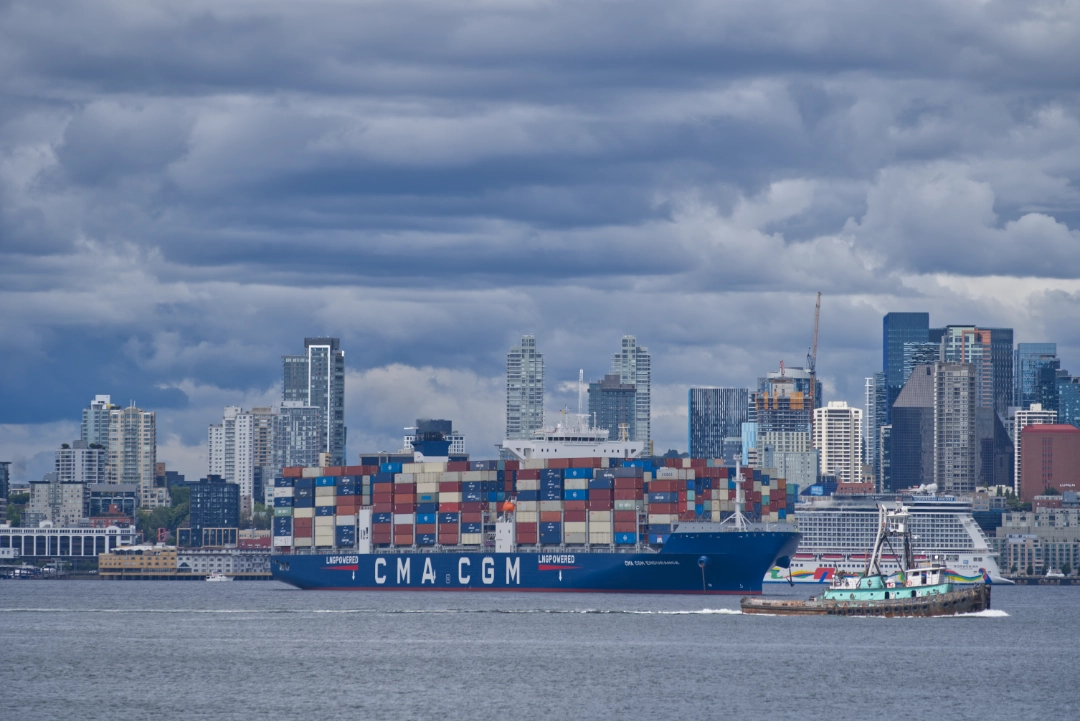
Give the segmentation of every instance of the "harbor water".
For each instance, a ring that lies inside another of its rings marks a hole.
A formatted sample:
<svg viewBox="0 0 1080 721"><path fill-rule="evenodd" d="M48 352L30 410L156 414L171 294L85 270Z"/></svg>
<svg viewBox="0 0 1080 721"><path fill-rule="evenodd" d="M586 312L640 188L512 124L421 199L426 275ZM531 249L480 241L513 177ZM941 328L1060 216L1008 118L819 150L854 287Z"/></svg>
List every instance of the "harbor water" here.
<svg viewBox="0 0 1080 721"><path fill-rule="evenodd" d="M738 597L412 592L304 592L276 582L193 583L73 581L0 581L0 718L11 719L398 719L453 721L460 719L793 719L940 718L992 720L1080 718L1080 701L1071 672L1080 666L1080 587L994 587L992 611L969 617L918 619L752 617L738 614ZM766 594L805 597L821 589L773 587Z"/></svg>

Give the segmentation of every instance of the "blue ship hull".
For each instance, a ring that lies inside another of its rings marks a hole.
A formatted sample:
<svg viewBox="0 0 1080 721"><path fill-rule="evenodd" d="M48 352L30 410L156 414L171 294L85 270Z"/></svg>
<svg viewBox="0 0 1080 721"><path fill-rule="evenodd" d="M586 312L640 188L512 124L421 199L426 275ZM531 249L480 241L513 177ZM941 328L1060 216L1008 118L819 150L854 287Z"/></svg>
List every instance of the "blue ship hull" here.
<svg viewBox="0 0 1080 721"><path fill-rule="evenodd" d="M731 594L761 594L763 575L777 562L784 566L798 545L799 535L796 531L733 532L673 534L660 552L594 552L557 550L504 553L447 550L428 553L391 553L351 554L347 552L273 555L271 566L273 577L302 589L371 590L432 590L660 593Z"/></svg>

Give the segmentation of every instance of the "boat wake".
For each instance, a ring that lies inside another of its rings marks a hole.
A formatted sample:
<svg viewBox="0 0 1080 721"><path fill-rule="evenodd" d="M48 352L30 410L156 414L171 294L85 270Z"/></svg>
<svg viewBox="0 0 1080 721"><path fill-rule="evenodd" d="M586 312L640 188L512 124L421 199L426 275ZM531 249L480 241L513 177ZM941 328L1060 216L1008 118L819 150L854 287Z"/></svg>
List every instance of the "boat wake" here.
<svg viewBox="0 0 1080 721"><path fill-rule="evenodd" d="M1005 611L998 609L987 609L982 611L969 613L957 614L953 617L960 618L1002 618L1009 617L1009 614Z"/></svg>

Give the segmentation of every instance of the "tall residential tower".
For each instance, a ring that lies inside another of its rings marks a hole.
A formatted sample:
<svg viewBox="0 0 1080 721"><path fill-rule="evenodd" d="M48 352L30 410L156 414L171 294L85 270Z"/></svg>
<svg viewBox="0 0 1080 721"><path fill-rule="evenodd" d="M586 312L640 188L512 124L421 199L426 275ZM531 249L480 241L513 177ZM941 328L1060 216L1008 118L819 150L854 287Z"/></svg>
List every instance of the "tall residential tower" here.
<svg viewBox="0 0 1080 721"><path fill-rule="evenodd" d="M511 349L507 355L506 398L506 439L518 440L531 438L533 432L542 429L544 417L544 364L543 355L537 352L535 336L526 335L521 338L520 345Z"/></svg>
<svg viewBox="0 0 1080 721"><path fill-rule="evenodd" d="M622 383L635 385L635 435L630 439L645 443L648 452L651 439L651 358L647 348L638 345L635 336L622 336L620 351L614 354L612 358L611 372L619 376Z"/></svg>
<svg viewBox="0 0 1080 721"><path fill-rule="evenodd" d="M305 338L305 355L283 356L283 402L298 402L320 409L319 444L323 452L329 453L331 465L345 465L347 431L344 416L344 390L345 358L338 338Z"/></svg>

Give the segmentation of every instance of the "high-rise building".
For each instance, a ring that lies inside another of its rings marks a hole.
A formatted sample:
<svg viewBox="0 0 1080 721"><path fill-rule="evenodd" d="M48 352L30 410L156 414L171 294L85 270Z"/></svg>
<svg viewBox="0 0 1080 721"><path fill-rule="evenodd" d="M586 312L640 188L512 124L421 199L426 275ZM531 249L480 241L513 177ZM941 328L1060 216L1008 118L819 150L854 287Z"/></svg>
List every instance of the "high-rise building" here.
<svg viewBox="0 0 1080 721"><path fill-rule="evenodd" d="M217 475L222 477L228 482L237 484L240 492L241 513L248 513L252 511L254 501L263 501L254 497L255 465L254 461L255 439L255 418L252 413L244 412L241 407L229 406L224 409L223 421L219 424L210 426L208 430L208 475Z"/></svg>
<svg viewBox="0 0 1080 721"><path fill-rule="evenodd" d="M507 364L506 439L531 439L534 431L542 430L544 419L544 364L543 355L536 350L536 338L531 335L522 336L520 345L511 349L507 356Z"/></svg>
<svg viewBox="0 0 1080 721"><path fill-rule="evenodd" d="M1014 491L1019 495L1021 486L1022 470L1022 453L1021 436L1024 429L1032 425L1050 425L1058 423L1058 413L1052 410L1044 409L1039 403L1033 403L1026 409L1016 409L1013 419L1013 433Z"/></svg>
<svg viewBox="0 0 1080 721"><path fill-rule="evenodd" d="M58 526L69 526L76 525L85 518L85 502L87 483L60 483L56 473L48 473L43 480L30 482L31 495L27 511L27 519L34 525L41 521L49 521Z"/></svg>
<svg viewBox="0 0 1080 721"><path fill-rule="evenodd" d="M619 376L622 383L635 385L635 429L631 439L645 443L647 448L651 440L651 357L646 347L638 346L635 336L622 336L620 351L614 354L612 358L611 372Z"/></svg>
<svg viewBox="0 0 1080 721"><path fill-rule="evenodd" d="M877 492L884 493L896 487L892 479L892 424L886 424L879 429L878 447L880 456L878 466L880 475L876 478L875 487Z"/></svg>
<svg viewBox="0 0 1080 721"><path fill-rule="evenodd" d="M880 447L880 428L886 424L886 409L888 401L887 387L884 372L877 372L872 376L865 379L865 396L866 410L864 414L864 431L865 463L870 464L876 485L881 488Z"/></svg>
<svg viewBox="0 0 1080 721"><path fill-rule="evenodd" d="M283 401L280 405L277 414L273 416L274 453L273 467L279 471L285 467L311 467L320 465L319 456L322 451L320 428L322 428L321 409L308 405L301 401Z"/></svg>
<svg viewBox="0 0 1080 721"><path fill-rule="evenodd" d="M1056 343L1046 342L1044 343L1021 343L1017 344L1014 357L1014 387L1012 405L1019 408L1029 408L1032 403L1042 403L1043 399L1038 396L1037 382L1039 378L1039 370L1057 360L1057 352Z"/></svg>
<svg viewBox="0 0 1080 721"><path fill-rule="evenodd" d="M98 484L105 483L107 477L108 453L104 446L94 442L92 447L84 441L78 440L68 444L64 444L56 451L55 460L55 470L60 483L85 483Z"/></svg>
<svg viewBox="0 0 1080 721"><path fill-rule="evenodd" d="M1068 424L1032 424L1023 429L1019 438L1023 453L1019 495L1022 501L1027 502L1053 488L1059 493L1080 491L1080 429Z"/></svg>
<svg viewBox="0 0 1080 721"><path fill-rule="evenodd" d="M896 492L911 488L928 485L934 482L934 421L935 375L937 364L916 366L893 405L889 436L890 484L882 484L882 492Z"/></svg>
<svg viewBox="0 0 1080 721"><path fill-rule="evenodd" d="M0 499L5 500L7 499L10 492L10 461L0 461Z"/></svg>
<svg viewBox="0 0 1080 721"><path fill-rule="evenodd" d="M688 393L688 447L691 458L722 458L729 464L742 454L742 424L748 421L749 388L691 387Z"/></svg>
<svg viewBox="0 0 1080 721"><path fill-rule="evenodd" d="M344 418L344 392L345 358L338 338L321 337L317 338L305 338L305 356L283 356L283 402L300 402L320 409L320 444L324 452L330 455L330 465L345 465L347 431Z"/></svg>
<svg viewBox="0 0 1080 721"><path fill-rule="evenodd" d="M110 413L114 410L119 410L119 406L112 404L110 395L96 395L89 407L82 409L82 416L80 440L88 445L95 444L108 449L109 437Z"/></svg>
<svg viewBox="0 0 1080 721"><path fill-rule="evenodd" d="M887 423L891 421L891 408L905 383L904 370L904 348L906 343L926 343L931 340L929 336L929 312L889 312L883 318L883 370L887 391L885 418Z"/></svg>
<svg viewBox="0 0 1080 721"><path fill-rule="evenodd" d="M935 369L934 422L934 480L940 493L957 495L974 492L978 477L976 462L976 423L977 371L976 366L970 363L958 363L938 362Z"/></svg>
<svg viewBox="0 0 1080 721"><path fill-rule="evenodd" d="M607 374L600 381L590 382L588 389L588 411L590 420L596 427L608 430L610 440L620 439L621 431L625 428L628 439L634 439L636 435L636 425L637 413L635 384L623 383L618 375Z"/></svg>
<svg viewBox="0 0 1080 721"><path fill-rule="evenodd" d="M187 484L190 490L190 514L189 518L193 545L201 545L204 528L238 528L241 513L240 490L238 485L227 481L219 475L209 473L206 478Z"/></svg>
<svg viewBox="0 0 1080 721"><path fill-rule="evenodd" d="M840 483L862 482L861 468L863 459L862 435L863 431L863 410L855 408L850 408L845 401L830 401L826 407L814 409L813 446L820 454L820 467L822 475L834 475Z"/></svg>
<svg viewBox="0 0 1080 721"><path fill-rule="evenodd" d="M905 384L917 365L930 365L940 360L940 342L904 342L903 347L903 381Z"/></svg>
<svg viewBox="0 0 1080 721"><path fill-rule="evenodd" d="M809 373L802 368L794 367L775 372L769 372L766 377L759 378L757 391L753 395L750 413L757 424L757 431L759 438L764 434L781 432L806 434L808 441L813 418L813 410L822 406L822 390L820 381L815 381ZM813 409L811 406L811 382L815 382Z"/></svg>
<svg viewBox="0 0 1080 721"><path fill-rule="evenodd" d="M975 366L976 378L976 407L991 408L1001 417L1006 417L1013 395L1013 330L1008 328L979 328L975 326L946 326L941 341L940 360L950 363L965 363Z"/></svg>
<svg viewBox="0 0 1080 721"><path fill-rule="evenodd" d="M762 444L762 452L759 462L761 468L770 470L775 472L775 477L785 479L788 486L788 492L792 493L792 484L796 484L801 490L817 483L820 470L820 453L816 450L812 450L800 452L787 452L777 451L767 442Z"/></svg>
<svg viewBox="0 0 1080 721"><path fill-rule="evenodd" d="M1067 423L1080 428L1080 377L1072 377L1065 372L1057 378L1058 410L1058 422Z"/></svg>
<svg viewBox="0 0 1080 721"><path fill-rule="evenodd" d="M150 509L169 504L168 489L156 487L156 416L154 412L145 412L133 405L126 408L110 411L107 481L111 483L137 484L139 488L140 507Z"/></svg>

